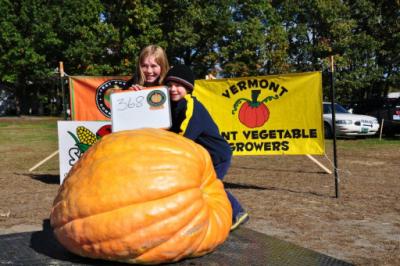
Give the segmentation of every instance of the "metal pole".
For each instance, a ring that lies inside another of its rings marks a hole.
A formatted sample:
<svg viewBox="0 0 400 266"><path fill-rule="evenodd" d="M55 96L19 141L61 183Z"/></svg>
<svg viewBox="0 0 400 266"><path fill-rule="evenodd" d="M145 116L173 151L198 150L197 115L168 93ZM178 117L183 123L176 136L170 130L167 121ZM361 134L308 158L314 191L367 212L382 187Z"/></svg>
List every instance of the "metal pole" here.
<svg viewBox="0 0 400 266"><path fill-rule="evenodd" d="M334 171L335 181L335 197L338 198L339 196L339 178L337 168L338 170L337 161L337 156L336 135L336 121L335 102L334 81L334 58L332 54L330 57L331 67L331 69L330 74L331 72L330 78L331 88L330 93L331 99L332 119L333 142Z"/></svg>
<svg viewBox="0 0 400 266"><path fill-rule="evenodd" d="M64 116L64 120L67 120L66 104L64 84L64 78L65 76L63 62L61 61L60 60L59 65L60 79L61 83L62 97L62 111Z"/></svg>
<svg viewBox="0 0 400 266"><path fill-rule="evenodd" d="M381 142L382 138L382 134L384 123L384 119L382 119L380 129L380 135L379 133L380 136L379 138Z"/></svg>

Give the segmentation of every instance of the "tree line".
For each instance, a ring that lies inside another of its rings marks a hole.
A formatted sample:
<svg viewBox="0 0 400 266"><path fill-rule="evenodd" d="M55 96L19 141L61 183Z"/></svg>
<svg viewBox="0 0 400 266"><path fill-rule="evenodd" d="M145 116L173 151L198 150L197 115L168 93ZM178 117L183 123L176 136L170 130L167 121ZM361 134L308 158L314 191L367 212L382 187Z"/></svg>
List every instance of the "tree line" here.
<svg viewBox="0 0 400 266"><path fill-rule="evenodd" d="M171 64L183 63L191 66L199 79L211 73L220 77L241 77L313 71L323 71L324 97L328 97L330 56L334 57L336 100L346 104L385 96L390 90L400 90L400 2L396 0L307 0L292 1L258 0L251 1L235 0L177 0L165 1L143 0L22 0L18 1L0 0L0 82L10 86L15 94L19 113L24 114L32 111L32 105L50 106L60 101L60 84L57 69L60 61L64 62L65 72L69 75L132 75L140 49L149 44L157 44L165 48ZM60 110L48 108L48 112L55 113Z"/></svg>

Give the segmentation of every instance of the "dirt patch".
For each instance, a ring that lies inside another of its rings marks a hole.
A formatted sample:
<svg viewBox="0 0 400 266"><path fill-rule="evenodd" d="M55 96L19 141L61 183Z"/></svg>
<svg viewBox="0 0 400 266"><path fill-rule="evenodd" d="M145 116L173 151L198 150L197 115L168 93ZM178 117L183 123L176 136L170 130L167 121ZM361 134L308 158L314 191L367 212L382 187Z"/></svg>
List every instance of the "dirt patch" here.
<svg viewBox="0 0 400 266"><path fill-rule="evenodd" d="M251 215L251 219L247 227L350 262L360 265L400 265L400 203L399 199L400 183L400 151L397 147L369 157L365 155L365 150L353 149L340 152L338 158L339 194L339 198L335 198L334 175L329 175L322 172L317 165L304 156L241 158L235 158L233 165L227 179L227 186L241 201L246 207ZM316 157L327 166L331 162L323 157Z"/></svg>
<svg viewBox="0 0 400 266"><path fill-rule="evenodd" d="M335 190L334 175L327 174L306 156L260 156L234 157L233 163L225 180L226 187L238 198L249 213L251 218L246 227L358 265L400 265L400 145L395 146L384 146L371 150L360 147L349 149L338 149L339 198L335 198ZM0 170L0 235L16 232L40 230L44 220L48 219L52 202L58 190L58 158L54 158L32 174L26 170L55 150L53 146L33 160L17 163L18 169L3 166ZM314 156L320 161L331 168L332 150L329 144L326 152L328 156ZM28 152L33 147L26 147L27 156L34 156Z"/></svg>

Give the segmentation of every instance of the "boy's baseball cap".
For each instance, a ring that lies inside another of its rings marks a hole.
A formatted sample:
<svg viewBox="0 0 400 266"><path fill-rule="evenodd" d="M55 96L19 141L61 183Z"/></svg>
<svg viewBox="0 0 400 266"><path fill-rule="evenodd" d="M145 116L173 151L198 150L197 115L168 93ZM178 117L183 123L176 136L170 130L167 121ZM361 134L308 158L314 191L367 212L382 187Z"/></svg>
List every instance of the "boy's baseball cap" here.
<svg viewBox="0 0 400 266"><path fill-rule="evenodd" d="M188 92L189 92L193 91L195 78L193 73L189 67L185 65L176 65L171 68L168 72L164 81L167 83L170 81L172 81L180 84L186 88Z"/></svg>

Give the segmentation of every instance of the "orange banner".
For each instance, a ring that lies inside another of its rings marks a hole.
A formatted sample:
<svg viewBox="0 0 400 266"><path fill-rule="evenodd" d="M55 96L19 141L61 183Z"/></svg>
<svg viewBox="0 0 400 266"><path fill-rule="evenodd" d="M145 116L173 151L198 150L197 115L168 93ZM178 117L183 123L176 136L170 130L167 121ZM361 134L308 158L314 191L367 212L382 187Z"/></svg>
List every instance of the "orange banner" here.
<svg viewBox="0 0 400 266"><path fill-rule="evenodd" d="M71 76L69 79L69 83L71 107L71 119L81 121L99 121L110 120L111 115L110 102L110 95L112 90L119 90L126 84L124 83L132 77L128 76L100 76L96 77L92 76Z"/></svg>

